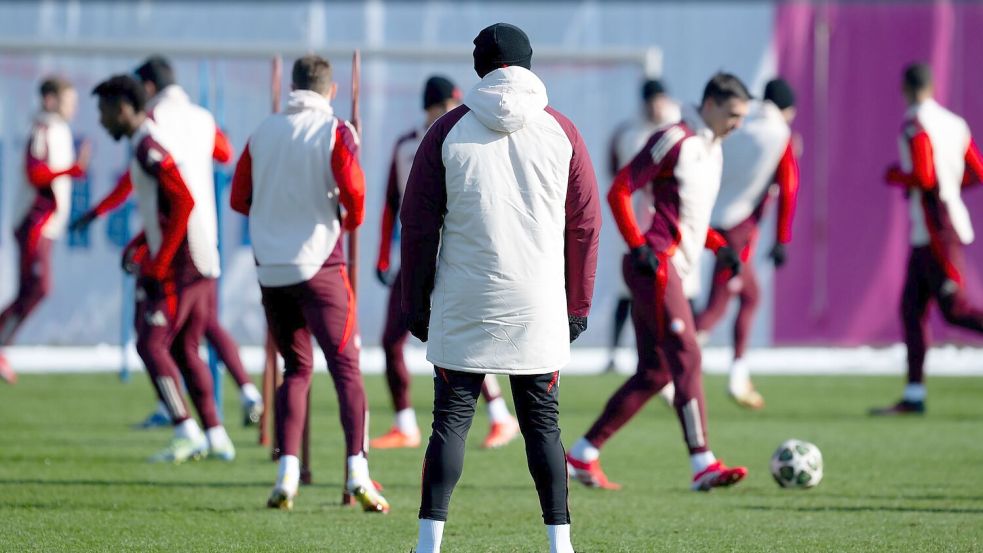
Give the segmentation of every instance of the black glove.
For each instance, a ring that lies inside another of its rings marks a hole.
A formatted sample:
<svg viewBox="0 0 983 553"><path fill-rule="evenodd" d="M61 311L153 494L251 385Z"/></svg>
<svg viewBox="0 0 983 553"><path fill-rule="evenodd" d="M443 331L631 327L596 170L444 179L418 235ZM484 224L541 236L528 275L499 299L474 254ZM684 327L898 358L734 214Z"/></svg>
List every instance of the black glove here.
<svg viewBox="0 0 983 553"><path fill-rule="evenodd" d="M390 279L390 271L377 268L376 273L377 278L382 285L389 287L393 284Z"/></svg>
<svg viewBox="0 0 983 553"><path fill-rule="evenodd" d="M574 342L579 336L582 333L587 329L587 317L582 317L570 315L568 317L570 343Z"/></svg>
<svg viewBox="0 0 983 553"><path fill-rule="evenodd" d="M732 276L737 276L741 271L741 262L739 257L735 251L729 246L721 246L716 253L716 258L723 268L731 270Z"/></svg>
<svg viewBox="0 0 983 553"><path fill-rule="evenodd" d="M787 259L786 249L784 244L776 242L770 252L769 256L773 261L775 267L777 268L782 267L785 263Z"/></svg>
<svg viewBox="0 0 983 553"><path fill-rule="evenodd" d="M648 245L644 244L631 250L630 252L632 263L636 270L644 275L651 276L655 275L659 267L659 259Z"/></svg>
<svg viewBox="0 0 983 553"><path fill-rule="evenodd" d="M140 265L135 261L133 256L135 252L133 248L128 248L123 251L121 259L121 267L124 272L131 275L134 275L138 273L140 269Z"/></svg>
<svg viewBox="0 0 983 553"><path fill-rule="evenodd" d="M408 330L411 334L422 342L427 342L429 335L429 313L422 316L409 316L406 321Z"/></svg>
<svg viewBox="0 0 983 553"><path fill-rule="evenodd" d="M82 232L96 219L96 215L93 212L89 211L80 216L69 224L69 230L72 232Z"/></svg>

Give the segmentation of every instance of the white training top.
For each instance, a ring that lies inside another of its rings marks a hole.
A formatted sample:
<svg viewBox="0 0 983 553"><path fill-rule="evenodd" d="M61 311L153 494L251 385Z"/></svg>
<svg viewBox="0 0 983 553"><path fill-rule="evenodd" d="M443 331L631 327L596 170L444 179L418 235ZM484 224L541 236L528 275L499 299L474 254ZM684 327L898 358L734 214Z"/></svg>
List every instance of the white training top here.
<svg viewBox="0 0 983 553"><path fill-rule="evenodd" d="M71 168L76 161L72 132L67 122L58 113L40 112L34 118L28 154L35 159L46 163L52 172L57 172ZM55 209L42 228L42 236L51 240L57 240L64 235L71 212L72 188L72 176L62 175L52 180L51 187L55 200ZM25 170L14 219L19 222L27 215L39 192L27 179Z"/></svg>

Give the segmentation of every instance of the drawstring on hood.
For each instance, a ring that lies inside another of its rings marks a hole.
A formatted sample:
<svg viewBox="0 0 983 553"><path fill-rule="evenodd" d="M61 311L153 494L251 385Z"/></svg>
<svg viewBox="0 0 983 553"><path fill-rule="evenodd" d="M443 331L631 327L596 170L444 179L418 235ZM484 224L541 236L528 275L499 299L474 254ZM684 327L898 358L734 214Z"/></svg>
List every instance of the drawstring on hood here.
<svg viewBox="0 0 983 553"><path fill-rule="evenodd" d="M497 132L511 133L523 128L533 113L542 112L549 103L544 83L530 70L517 66L510 66L491 71L468 92L464 99L464 103L484 126Z"/></svg>

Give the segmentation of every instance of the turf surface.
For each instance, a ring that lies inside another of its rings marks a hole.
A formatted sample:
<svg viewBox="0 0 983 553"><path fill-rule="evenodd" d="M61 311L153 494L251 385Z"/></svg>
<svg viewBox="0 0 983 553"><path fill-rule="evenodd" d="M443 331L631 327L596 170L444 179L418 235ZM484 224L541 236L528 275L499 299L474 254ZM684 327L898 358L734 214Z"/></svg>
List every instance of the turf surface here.
<svg viewBox="0 0 983 553"><path fill-rule="evenodd" d="M625 486L619 493L587 489L573 483L570 494L574 542L578 552L723 551L981 551L983 541L983 379L934 378L927 417L873 420L864 415L866 408L895 398L901 386L898 378L762 377L755 380L769 403L761 413L742 412L723 396L721 378L707 377L711 437L714 452L731 464L747 464L751 476L737 488L702 494L687 491L689 468L676 420L657 398L605 448L602 458L609 477ZM168 431L134 431L127 425L143 418L151 405L150 388L139 374L133 384L122 385L111 375L25 375L16 387L0 386L0 551L273 551L408 552L414 546L422 450L378 451L371 455L372 476L383 483L394 510L386 517L338 507L343 454L333 390L326 374L318 373L314 389L314 486L303 488L292 513L271 511L263 506L276 471L267 451L257 445L255 429L242 429L235 394L226 383L226 414L240 457L232 464L209 460L178 466L149 465L144 459L166 443ZM465 473L454 496L444 542L446 552L546 551L545 536L520 441L492 453L477 448L488 423L481 408L470 438ZM777 444L792 436L817 443L825 456L826 476L820 487L810 491L781 490L772 482L766 463ZM561 395L564 442L569 444L584 432L623 376L564 378ZM366 378L373 412L372 436L387 431L392 416L381 376ZM432 386L427 378L416 378L412 392L426 426Z"/></svg>

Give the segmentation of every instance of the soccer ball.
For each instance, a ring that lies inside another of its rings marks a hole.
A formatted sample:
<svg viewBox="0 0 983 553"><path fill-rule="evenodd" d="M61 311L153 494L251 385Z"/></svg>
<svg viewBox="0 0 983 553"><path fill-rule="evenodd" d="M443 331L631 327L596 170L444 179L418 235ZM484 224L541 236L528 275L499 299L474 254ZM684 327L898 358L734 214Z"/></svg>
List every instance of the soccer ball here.
<svg viewBox="0 0 983 553"><path fill-rule="evenodd" d="M770 466L772 475L777 483L784 488L812 488L819 484L823 476L823 462L822 455L818 447L811 443L795 439L791 439L782 443L772 456Z"/></svg>

